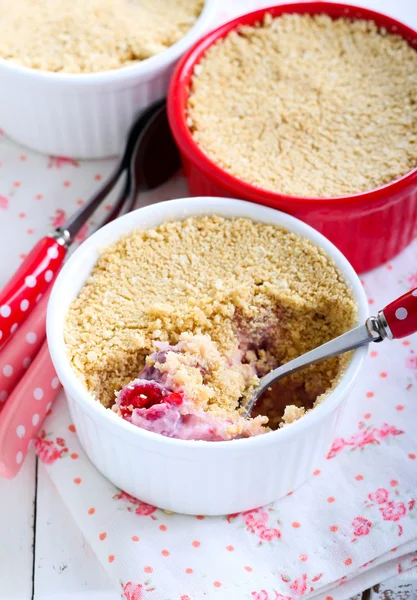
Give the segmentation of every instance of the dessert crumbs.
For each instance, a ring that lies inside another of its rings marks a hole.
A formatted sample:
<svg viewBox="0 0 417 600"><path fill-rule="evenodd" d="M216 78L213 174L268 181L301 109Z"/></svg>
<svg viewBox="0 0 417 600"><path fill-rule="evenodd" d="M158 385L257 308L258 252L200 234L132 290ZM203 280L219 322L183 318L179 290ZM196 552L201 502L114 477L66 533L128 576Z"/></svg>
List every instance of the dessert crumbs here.
<svg viewBox="0 0 417 600"><path fill-rule="evenodd" d="M71 365L90 393L106 407L113 406L116 393L146 367L172 374L176 389L184 389L203 410L224 415L243 412L242 404L264 373L346 331L356 321L356 305L351 291L334 263L325 252L303 237L275 225L254 222L245 218L228 219L218 216L200 216L162 224L152 229L134 231L103 250L90 276L70 306L65 327L65 340ZM276 428L283 420L289 423L300 416L334 385L346 360L336 357L285 379L285 387L280 388L282 411L269 422ZM159 362L155 346L162 348L180 343L180 353L165 351L164 361Z"/></svg>
<svg viewBox="0 0 417 600"><path fill-rule="evenodd" d="M211 46L195 68L188 105L188 123L195 141L211 160L231 174L253 185L276 192L296 196L330 198L367 191L392 181L405 174L417 165L417 52L402 37L378 28L373 21L342 18L332 20L328 15L286 14L273 19L268 12L263 22L253 26L242 26Z"/></svg>
<svg viewBox="0 0 417 600"><path fill-rule="evenodd" d="M0 0L0 57L10 60L19 65L46 71L70 73L89 73L115 69L133 64L164 51L183 37L194 24L202 10L204 0L73 0L69 2L62 0Z"/></svg>

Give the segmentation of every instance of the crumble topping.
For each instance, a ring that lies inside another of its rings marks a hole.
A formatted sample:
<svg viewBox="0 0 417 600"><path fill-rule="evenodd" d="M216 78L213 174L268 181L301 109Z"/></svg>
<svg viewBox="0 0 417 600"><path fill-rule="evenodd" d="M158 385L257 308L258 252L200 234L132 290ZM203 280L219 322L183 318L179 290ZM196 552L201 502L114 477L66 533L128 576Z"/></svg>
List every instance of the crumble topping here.
<svg viewBox="0 0 417 600"><path fill-rule="evenodd" d="M0 0L0 56L27 67L54 72L79 73L88 73L120 68L148 58L165 50L182 38L195 23L203 7L203 0L73 0L69 1L57 0Z"/></svg>
<svg viewBox="0 0 417 600"><path fill-rule="evenodd" d="M244 405L261 377L271 369L325 342L351 328L356 319L356 307L352 294L343 277L327 254L305 238L275 225L257 223L245 218L228 219L218 216L190 217L183 221L165 222L153 229L134 231L104 250L78 296L71 304L66 321L65 340L71 365L90 393L106 407L113 407L120 414L127 387L134 385L136 380L152 382L162 386L159 403L172 394L176 402L171 402L169 428L191 413L227 421L226 436L241 435L248 423L243 424ZM275 428L284 421L289 423L309 410L335 385L347 359L336 357L282 380L256 409L259 418L251 420L256 431L269 420L269 426ZM139 391L128 416L133 422L149 404L146 394Z"/></svg>
<svg viewBox="0 0 417 600"><path fill-rule="evenodd" d="M241 27L210 47L195 68L188 105L188 123L194 139L208 157L232 175L261 188L294 196L329 198L370 190L394 180L410 171L417 163L417 52L401 37L379 29L374 22L365 20L332 19L326 15L287 14L273 19L268 13L263 23Z"/></svg>

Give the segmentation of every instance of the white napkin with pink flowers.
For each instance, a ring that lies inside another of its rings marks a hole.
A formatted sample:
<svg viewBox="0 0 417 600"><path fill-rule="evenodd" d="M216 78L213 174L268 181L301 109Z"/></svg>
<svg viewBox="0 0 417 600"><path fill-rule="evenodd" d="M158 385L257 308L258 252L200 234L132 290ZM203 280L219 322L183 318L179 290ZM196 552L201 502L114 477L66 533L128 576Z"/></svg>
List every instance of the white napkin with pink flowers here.
<svg viewBox="0 0 417 600"><path fill-rule="evenodd" d="M301 597L325 600L341 600L399 572L417 567L417 347L417 335L409 339L373 345L355 390L350 397L346 413L323 468L314 470L309 481L289 495L271 505L244 513L222 517L193 517L166 513L131 497L115 487L92 466L80 446L63 397L56 404L35 444L40 460L44 463L62 498L114 583L127 600L244 600L296 600ZM400 257L362 278L371 307L376 310L417 284L417 240Z"/></svg>
<svg viewBox="0 0 417 600"><path fill-rule="evenodd" d="M343 422L324 467L313 472L310 480L292 494L269 506L242 514L215 518L204 518L170 515L129 497L102 477L89 462L79 444L62 395L53 408L35 445L38 453L74 519L123 598L130 600L294 600L300 599L343 600L399 572L417 568L417 425L417 338L373 346L359 382L351 396ZM8 144L2 138L1 164L0 215L6 215L15 235L7 241L7 261L0 262L0 271L6 280L36 240L52 226L57 226L83 202L112 166L113 161L67 161L54 157L45 157ZM417 284L417 242L391 263L366 276L364 282L370 303L376 309ZM387 13L417 27L413 0L351 0ZM219 20L268 4L268 0L230 0L221 4ZM151 194L153 200L186 195L182 180L178 178Z"/></svg>

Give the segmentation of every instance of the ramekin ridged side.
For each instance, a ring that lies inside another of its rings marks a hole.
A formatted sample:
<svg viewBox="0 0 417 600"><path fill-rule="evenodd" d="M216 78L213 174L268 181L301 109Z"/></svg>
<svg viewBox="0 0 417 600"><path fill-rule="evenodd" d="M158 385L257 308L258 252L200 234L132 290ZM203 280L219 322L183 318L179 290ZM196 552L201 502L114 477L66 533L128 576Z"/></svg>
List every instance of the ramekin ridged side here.
<svg viewBox="0 0 417 600"><path fill-rule="evenodd" d="M216 452L216 448L207 448L208 441L203 448L190 447L188 455L177 455L175 449L165 446L158 448L158 443L147 443L138 436L129 439L116 433L112 427L108 429L80 405L76 398L68 395L68 402L72 419L79 439L90 460L103 475L119 488L149 504L175 512L194 515L223 515L248 510L270 503L294 490L307 480L317 468L322 468L325 457L336 434L338 421L345 405L343 397L338 406L313 427L304 430L304 434L277 441L276 445L265 444L252 451L243 449L228 453Z"/></svg>
<svg viewBox="0 0 417 600"><path fill-rule="evenodd" d="M118 219L95 233L71 256L59 275L52 291L47 318L47 334L52 360L67 395L71 413L81 444L92 462L110 481L130 494L158 507L187 514L219 515L248 510L278 499L302 484L324 461L336 432L337 423L367 352L364 347L356 350L340 382L323 403L300 420L280 430L251 438L222 442L187 441L168 438L134 426L93 400L73 371L67 357L63 334L66 314L70 303L77 295L98 257L100 248L118 239L123 234L138 228L147 229L167 220L186 218L193 215L218 214L227 217L246 217L259 222L275 223L303 235L324 249L335 261L353 291L358 307L358 318L362 323L368 315L368 304L361 284L351 265L329 241L310 227L288 215L253 203L222 198L201 197L169 201L143 208Z"/></svg>
<svg viewBox="0 0 417 600"><path fill-rule="evenodd" d="M162 53L134 65L110 71L87 74L71 74L46 72L24 67L0 58L0 123L6 135L18 143L43 153L82 159L96 159L117 155L121 151L126 133L136 114L166 95L170 77L178 59L202 34L207 32L214 19L217 0L206 0L203 11L193 28L180 40Z"/></svg>

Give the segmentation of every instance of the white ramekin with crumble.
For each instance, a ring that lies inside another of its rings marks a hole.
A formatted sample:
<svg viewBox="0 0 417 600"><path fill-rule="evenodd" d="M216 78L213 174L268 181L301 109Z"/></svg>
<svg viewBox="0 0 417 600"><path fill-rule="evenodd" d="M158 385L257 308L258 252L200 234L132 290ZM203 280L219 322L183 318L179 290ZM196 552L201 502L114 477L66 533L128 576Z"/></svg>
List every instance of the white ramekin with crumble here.
<svg viewBox="0 0 417 600"><path fill-rule="evenodd" d="M349 392L366 355L366 349L357 349L346 359L335 358L283 382L269 394L250 420L244 417L244 405L263 373L345 331L368 316L368 304L358 277L343 255L326 239L304 223L275 210L242 201L219 198L194 198L170 201L137 210L100 229L75 252L64 267L52 291L47 320L48 340L53 362L63 384L80 441L94 465L117 486L148 503L180 513L214 515L243 511L274 501L303 483L324 459Z"/></svg>
<svg viewBox="0 0 417 600"><path fill-rule="evenodd" d="M0 115L2 128L11 139L32 149L45 153L82 159L99 158L117 155L121 151L125 135L136 114L166 95L169 79L179 57L209 29L216 12L216 0L145 0L141 2L128 2L124 0L75 0L69 3L62 0L42 0L38 2L0 0L3 17L0 26Z"/></svg>

